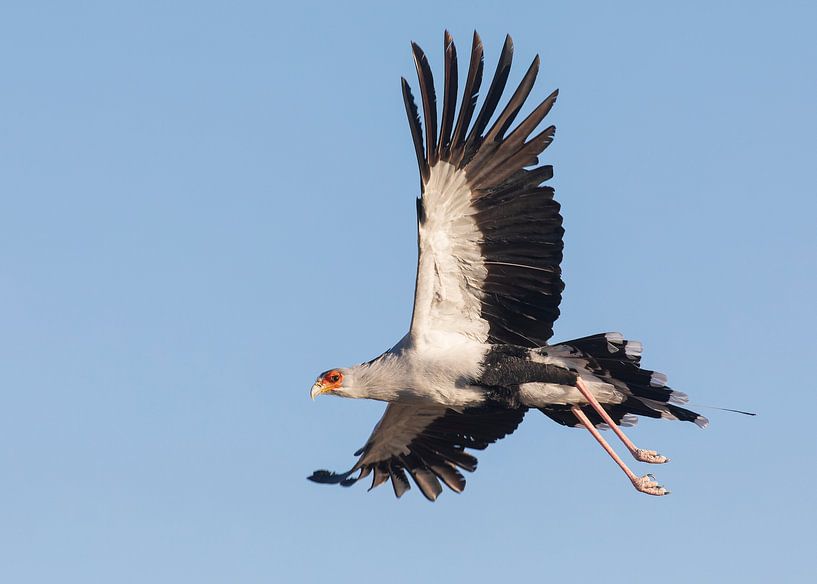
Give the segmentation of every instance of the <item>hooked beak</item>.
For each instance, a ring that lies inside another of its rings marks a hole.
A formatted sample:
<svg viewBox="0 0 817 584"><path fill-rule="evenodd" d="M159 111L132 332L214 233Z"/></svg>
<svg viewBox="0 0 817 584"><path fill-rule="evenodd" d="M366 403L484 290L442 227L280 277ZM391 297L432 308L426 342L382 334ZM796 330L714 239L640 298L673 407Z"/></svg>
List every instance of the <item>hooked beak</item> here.
<svg viewBox="0 0 817 584"><path fill-rule="evenodd" d="M310 395L312 400L314 401L316 397L324 393L331 391L331 389L319 381L314 384L311 389Z"/></svg>

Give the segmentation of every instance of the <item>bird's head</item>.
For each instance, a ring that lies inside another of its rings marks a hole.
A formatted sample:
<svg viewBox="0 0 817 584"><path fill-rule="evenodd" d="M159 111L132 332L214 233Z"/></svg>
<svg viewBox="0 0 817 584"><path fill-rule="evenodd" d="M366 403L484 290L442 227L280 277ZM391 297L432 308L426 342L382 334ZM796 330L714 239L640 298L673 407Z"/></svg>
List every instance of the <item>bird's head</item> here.
<svg viewBox="0 0 817 584"><path fill-rule="evenodd" d="M336 395L344 395L344 371L340 369L331 369L320 374L311 389L310 395L313 400L318 396L322 394L329 393Z"/></svg>

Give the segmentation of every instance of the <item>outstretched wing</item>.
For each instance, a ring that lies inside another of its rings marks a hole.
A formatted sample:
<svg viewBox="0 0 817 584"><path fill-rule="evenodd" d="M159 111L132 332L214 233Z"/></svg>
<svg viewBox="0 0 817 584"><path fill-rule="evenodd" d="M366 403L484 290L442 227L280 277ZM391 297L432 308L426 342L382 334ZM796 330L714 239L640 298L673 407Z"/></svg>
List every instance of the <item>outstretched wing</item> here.
<svg viewBox="0 0 817 584"><path fill-rule="evenodd" d="M428 500L434 501L442 490L440 480L455 492L462 492L466 482L459 469L471 472L476 469L478 459L466 452L465 448L482 450L492 443L513 432L523 419L526 409L507 409L487 406L467 409L460 413L441 406L422 406L391 403L364 446L355 454L361 456L355 465L346 473L335 473L325 470L317 470L308 478L314 482L349 486L373 472L373 478L370 490L390 479L396 496L400 497L410 486L406 474L406 470Z"/></svg>
<svg viewBox="0 0 817 584"><path fill-rule="evenodd" d="M456 49L450 35L445 32L445 80L439 135L434 81L426 56L416 44L412 45L420 85L425 129L425 145L418 111L406 79L402 80L403 94L421 175L422 196L418 201L419 255L411 337L420 343L435 331L459 333L480 342L507 343L531 347L544 345L551 336L561 297L562 221L552 188L541 185L552 177L552 166L538 166L538 155L551 143L555 130L553 125L530 137L556 101L556 90L514 128L510 129L531 90L540 65L537 56L505 107L487 131L507 82L513 54L513 42L507 37L493 78L481 109L472 122L483 71L483 48L479 36L474 33L469 69L456 123L457 63Z"/></svg>

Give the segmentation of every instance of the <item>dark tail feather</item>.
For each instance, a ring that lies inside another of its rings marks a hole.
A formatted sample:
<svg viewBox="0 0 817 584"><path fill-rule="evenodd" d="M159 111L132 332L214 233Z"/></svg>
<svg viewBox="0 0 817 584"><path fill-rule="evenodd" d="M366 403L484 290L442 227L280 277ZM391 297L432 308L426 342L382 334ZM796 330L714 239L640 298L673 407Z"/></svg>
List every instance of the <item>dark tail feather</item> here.
<svg viewBox="0 0 817 584"><path fill-rule="evenodd" d="M690 421L702 428L708 426L708 420L702 415L680 406L688 401L686 394L674 390L666 385L667 379L664 374L640 368L642 346L640 342L627 340L619 333L603 333L561 343L574 349L588 359L595 375L615 385L630 396L621 404L604 404L605 408L616 423L629 421L627 415ZM548 408L541 411L561 424L572 426L580 425L578 420L566 406L557 410ZM591 407L586 406L583 410L594 424L601 424L601 418Z"/></svg>
<svg viewBox="0 0 817 584"><path fill-rule="evenodd" d="M581 425L579 421L571 411L571 406L565 405L554 405L547 408L541 408L539 410L554 421L562 425L574 427L580 427ZM637 423L637 417L618 403L617 405L604 405L605 409L617 425L624 427L632 426ZM582 411L595 426L604 427L606 424L598 413L590 405L582 407ZM660 417L659 413L654 417Z"/></svg>

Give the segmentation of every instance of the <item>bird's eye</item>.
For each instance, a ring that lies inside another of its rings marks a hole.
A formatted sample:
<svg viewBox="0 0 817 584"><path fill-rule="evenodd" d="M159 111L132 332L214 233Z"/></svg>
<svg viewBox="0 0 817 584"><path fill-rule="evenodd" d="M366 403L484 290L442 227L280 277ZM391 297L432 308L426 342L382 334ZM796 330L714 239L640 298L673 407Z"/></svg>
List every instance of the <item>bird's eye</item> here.
<svg viewBox="0 0 817 584"><path fill-rule="evenodd" d="M329 378L332 383L336 383L341 380L340 379L341 377L339 373L335 372L330 375Z"/></svg>

